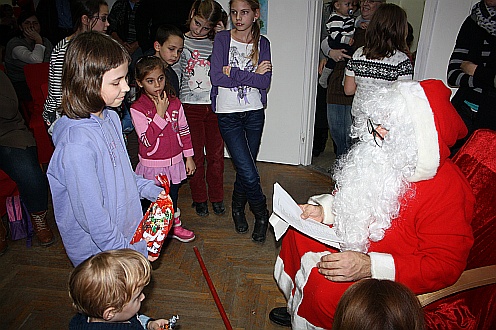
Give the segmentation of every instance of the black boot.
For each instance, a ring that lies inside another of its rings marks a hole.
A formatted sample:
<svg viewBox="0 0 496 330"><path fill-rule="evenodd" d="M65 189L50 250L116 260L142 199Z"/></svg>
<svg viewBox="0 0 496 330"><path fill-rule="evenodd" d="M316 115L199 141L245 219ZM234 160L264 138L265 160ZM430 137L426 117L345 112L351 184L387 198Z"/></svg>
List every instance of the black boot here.
<svg viewBox="0 0 496 330"><path fill-rule="evenodd" d="M233 190L232 201L232 215L235 226L235 230L239 233L246 233L248 230L248 225L245 214L245 208L247 201L246 195L241 194Z"/></svg>
<svg viewBox="0 0 496 330"><path fill-rule="evenodd" d="M256 203L250 203L250 208L255 216L255 222L254 229L252 235L252 240L259 243L263 243L266 238L266 232L268 227L269 221L269 213L267 209L266 198L265 200L265 196L263 201Z"/></svg>

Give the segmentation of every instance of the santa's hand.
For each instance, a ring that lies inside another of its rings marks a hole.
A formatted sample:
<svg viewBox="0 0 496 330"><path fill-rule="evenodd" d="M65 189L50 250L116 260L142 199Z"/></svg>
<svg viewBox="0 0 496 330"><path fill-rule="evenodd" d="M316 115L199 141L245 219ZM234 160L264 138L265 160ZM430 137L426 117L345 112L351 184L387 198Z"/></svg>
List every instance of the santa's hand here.
<svg viewBox="0 0 496 330"><path fill-rule="evenodd" d="M318 222L322 223L324 219L324 214L323 207L320 205L304 204L303 205L299 205L299 206L303 212L300 217L305 220L309 218L310 218Z"/></svg>
<svg viewBox="0 0 496 330"><path fill-rule="evenodd" d="M157 260L158 258L158 256L152 256L148 255L148 260L151 262L153 262Z"/></svg>
<svg viewBox="0 0 496 330"><path fill-rule="evenodd" d="M371 277L371 264L370 257L367 255L359 252L349 251L344 251L346 252L333 253L323 256L317 266L319 273L325 276L326 279L337 282L353 281L357 281L361 279Z"/></svg>

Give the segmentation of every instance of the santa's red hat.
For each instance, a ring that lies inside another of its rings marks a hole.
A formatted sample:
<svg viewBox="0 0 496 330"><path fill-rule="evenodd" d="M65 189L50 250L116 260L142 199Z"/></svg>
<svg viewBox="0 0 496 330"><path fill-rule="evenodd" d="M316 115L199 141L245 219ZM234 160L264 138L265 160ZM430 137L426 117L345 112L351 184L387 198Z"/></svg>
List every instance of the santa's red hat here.
<svg viewBox="0 0 496 330"><path fill-rule="evenodd" d="M418 159L414 174L407 181L414 182L431 179L436 174L438 169L449 156L450 152L449 148L459 139L464 137L468 131L463 121L450 102L451 91L439 80L425 80L420 82L414 81L400 81L394 84L393 88L400 92L405 99L407 111L410 115L414 125L418 150Z"/></svg>

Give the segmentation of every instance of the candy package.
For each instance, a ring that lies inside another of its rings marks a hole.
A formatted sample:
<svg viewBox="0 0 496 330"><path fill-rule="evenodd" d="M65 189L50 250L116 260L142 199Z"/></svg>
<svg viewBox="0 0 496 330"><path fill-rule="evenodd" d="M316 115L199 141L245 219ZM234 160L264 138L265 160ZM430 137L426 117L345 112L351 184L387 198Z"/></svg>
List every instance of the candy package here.
<svg viewBox="0 0 496 330"><path fill-rule="evenodd" d="M160 198L151 204L139 225L131 241L131 244L135 243L143 239L148 239L147 247L149 256L158 257L164 241L172 226L174 216L174 212L172 200L169 195L170 188L168 178L164 175L158 175L157 179L163 187L167 195L165 199Z"/></svg>

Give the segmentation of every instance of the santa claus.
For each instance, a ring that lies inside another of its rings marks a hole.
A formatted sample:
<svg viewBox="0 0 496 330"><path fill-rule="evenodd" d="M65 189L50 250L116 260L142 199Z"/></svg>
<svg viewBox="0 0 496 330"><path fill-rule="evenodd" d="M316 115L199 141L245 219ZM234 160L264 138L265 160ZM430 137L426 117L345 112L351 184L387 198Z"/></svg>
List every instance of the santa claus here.
<svg viewBox="0 0 496 330"><path fill-rule="evenodd" d="M274 273L278 285L288 300L287 307L276 308L268 315L272 321L298 329L331 329L334 312L341 295L354 282L364 278L388 279L403 283L417 294L437 290L453 284L464 270L468 254L473 242L471 223L474 201L470 186L461 172L449 159L449 147L468 133L467 129L450 102L450 91L440 80L421 81L400 81L390 87L356 95L353 106L357 112L351 134L359 140L337 163L334 176L336 187L334 194L311 197L308 204L302 205L302 219L311 218L334 227L343 242L339 251L291 229L284 236Z"/></svg>

